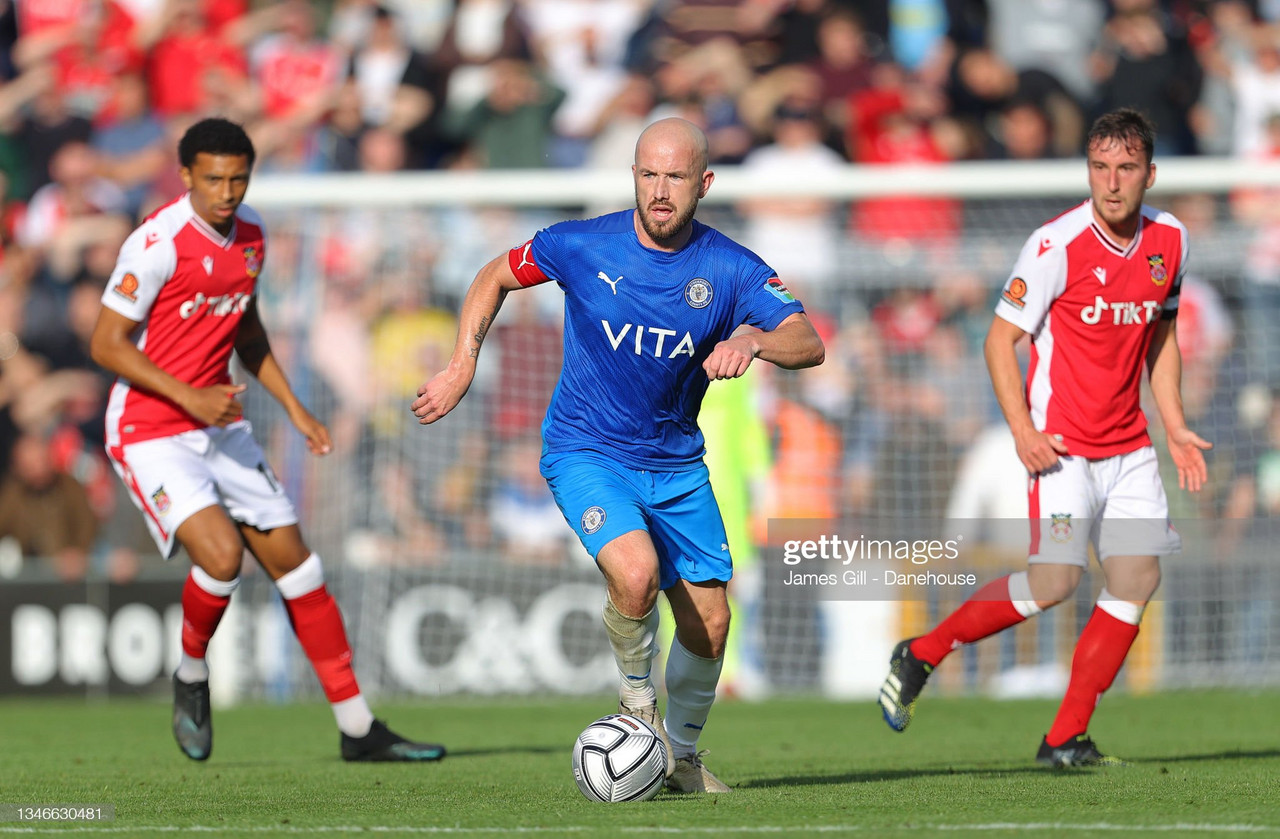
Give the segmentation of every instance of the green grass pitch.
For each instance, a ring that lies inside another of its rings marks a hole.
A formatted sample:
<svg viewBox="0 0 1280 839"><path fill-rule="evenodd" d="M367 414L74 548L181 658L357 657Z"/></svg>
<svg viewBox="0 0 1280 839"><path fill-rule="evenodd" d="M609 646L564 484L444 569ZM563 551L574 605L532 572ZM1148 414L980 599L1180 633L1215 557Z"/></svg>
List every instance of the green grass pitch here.
<svg viewBox="0 0 1280 839"><path fill-rule="evenodd" d="M1104 749L1130 760L1128 767L1060 772L1037 767L1032 759L1055 702L924 698L909 732L897 735L884 726L875 703L788 699L763 703L719 702L703 737L709 766L736 789L720 797L661 794L650 802L620 805L593 804L580 796L572 780L569 749L581 728L610 709L610 698L453 701L378 707L398 731L447 743L451 757L436 765L348 765L340 762L332 716L323 704L242 707L216 712L214 757L203 765L185 760L170 738L167 705L158 701L0 701L0 804L112 803L116 820L99 824L0 822L0 835L48 835L66 830L86 835L129 836L198 835L231 836L599 835L936 836L1280 836L1280 694L1214 691L1107 697L1091 731Z"/></svg>

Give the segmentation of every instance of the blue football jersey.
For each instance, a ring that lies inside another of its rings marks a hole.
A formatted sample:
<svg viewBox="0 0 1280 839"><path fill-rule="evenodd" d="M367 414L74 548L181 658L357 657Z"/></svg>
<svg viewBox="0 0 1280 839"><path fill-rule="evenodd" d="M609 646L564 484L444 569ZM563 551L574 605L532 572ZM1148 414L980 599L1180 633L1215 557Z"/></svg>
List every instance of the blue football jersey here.
<svg viewBox="0 0 1280 839"><path fill-rule="evenodd" d="M717 344L745 323L767 331L803 308L758 256L706 225L693 220L691 240L678 252L670 253L642 247L634 229L632 209L582 221L566 221L545 229L510 253L510 264L523 285L554 279L565 293L564 358L562 372L542 427L545 452L594 450L635 469L677 470L697 465L704 454L704 442L696 421L709 380L701 365Z"/></svg>

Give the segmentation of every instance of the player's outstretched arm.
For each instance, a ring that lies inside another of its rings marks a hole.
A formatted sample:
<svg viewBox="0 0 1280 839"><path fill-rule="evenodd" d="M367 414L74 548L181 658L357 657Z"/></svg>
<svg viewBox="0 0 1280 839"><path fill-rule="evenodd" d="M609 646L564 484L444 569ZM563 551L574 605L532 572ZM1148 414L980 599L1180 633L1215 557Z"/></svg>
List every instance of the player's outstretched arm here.
<svg viewBox="0 0 1280 839"><path fill-rule="evenodd" d="M756 357L786 369L801 369L821 365L825 358L825 346L806 314L799 312L789 316L771 331L738 335L717 344L702 366L711 380L735 378L743 375Z"/></svg>
<svg viewBox="0 0 1280 839"><path fill-rule="evenodd" d="M1016 355L1016 345L1027 333L1017 326L996 315L984 341L984 353L995 395L1014 438L1019 457L1029 474L1037 474L1054 466L1058 460L1058 454L1067 454L1067 447L1058 437L1039 431L1035 427L1025 400L1022 375Z"/></svg>
<svg viewBox="0 0 1280 839"><path fill-rule="evenodd" d="M1181 357L1176 338L1176 318L1159 320L1146 357L1152 394L1166 432L1166 441L1178 474L1180 488L1193 492L1199 491L1208 480L1207 465L1202 452L1212 448L1212 444L1197 435L1187 427L1181 395Z"/></svg>
<svg viewBox="0 0 1280 839"><path fill-rule="evenodd" d="M274 357L266 331L259 314L256 296L250 303L239 324L236 339L235 349L244 366L283 407L295 427L306 439L309 450L316 455L328 454L331 450L331 440L327 427L309 412L294 393L283 370Z"/></svg>
<svg viewBox="0 0 1280 839"><path fill-rule="evenodd" d="M508 292L522 287L508 263L508 256L504 253L494 259L480 270L470 286L462 305L459 317L459 330L453 354L447 367L430 378L418 390L418 397L411 405L411 409L422 425L437 421L451 412L466 394L473 380L481 346Z"/></svg>
<svg viewBox="0 0 1280 839"><path fill-rule="evenodd" d="M235 397L246 389L244 385L217 385L206 388L195 388L161 369L136 347L131 337L139 323L104 306L100 310L90 342L90 353L93 361L105 369L129 381L131 385L155 393L172 401L198 421L207 425L225 426L241 418L243 409Z"/></svg>

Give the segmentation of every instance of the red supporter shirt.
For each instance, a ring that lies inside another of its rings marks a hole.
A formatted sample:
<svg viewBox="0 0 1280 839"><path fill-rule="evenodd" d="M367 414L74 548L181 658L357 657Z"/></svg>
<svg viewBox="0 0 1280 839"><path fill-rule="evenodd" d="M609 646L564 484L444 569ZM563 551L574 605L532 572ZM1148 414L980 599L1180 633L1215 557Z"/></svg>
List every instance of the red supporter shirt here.
<svg viewBox="0 0 1280 839"><path fill-rule="evenodd" d="M256 60L256 73L263 91L265 113L271 117L286 117L296 106L338 84L341 67L339 56L329 45L318 42L299 43L280 37L263 46Z"/></svg>
<svg viewBox="0 0 1280 839"><path fill-rule="evenodd" d="M103 305L139 323L134 343L153 363L175 377L198 388L230 383L229 364L240 321L254 295L265 252L265 229L258 213L241 204L231 234L225 238L196 215L186 194L156 211L126 240L102 298ZM154 438L206 427L167 398L135 387L121 377L111 389L106 414L106 441L109 449Z"/></svg>
<svg viewBox="0 0 1280 839"><path fill-rule="evenodd" d="M16 11L19 37L26 36L54 26L68 26L78 21L87 9L86 0L19 0L16 4Z"/></svg>
<svg viewBox="0 0 1280 839"><path fill-rule="evenodd" d="M1151 444L1139 399L1146 354L1159 319L1176 317L1188 252L1187 231L1173 215L1143 206L1137 235L1127 247L1120 247L1107 236L1094 220L1091 201L1086 201L1035 231L1025 244L994 312L1033 336L1027 380L1027 401L1035 427L1045 433L1062 435L1070 453L1094 459L1127 453Z"/></svg>
<svg viewBox="0 0 1280 839"><path fill-rule="evenodd" d="M148 64L148 85L150 89L153 109L162 116L200 113L206 104L206 85L219 83L206 78L216 73L228 78L244 78L246 74L246 63L242 54L236 47L205 31L192 35L170 35L161 40L152 50Z"/></svg>

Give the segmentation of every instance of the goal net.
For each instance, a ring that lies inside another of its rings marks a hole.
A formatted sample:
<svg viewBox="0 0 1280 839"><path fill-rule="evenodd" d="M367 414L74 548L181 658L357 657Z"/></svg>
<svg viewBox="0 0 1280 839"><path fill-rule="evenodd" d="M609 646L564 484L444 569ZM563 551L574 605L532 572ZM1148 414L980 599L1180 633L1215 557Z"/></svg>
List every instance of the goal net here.
<svg viewBox="0 0 1280 839"><path fill-rule="evenodd" d="M616 678L599 618L603 584L550 498L538 470L539 426L559 372L562 294L553 284L509 295L487 342L472 390L451 417L419 427L408 409L419 385L451 356L461 299L479 266L551 223L631 206L628 174L573 172L257 178L248 199L269 221L270 257L260 308L296 388L333 431L334 455L315 460L260 388L250 388L246 411L302 511L306 539L323 557L349 624L362 684L381 695L608 691ZM827 343L827 362L818 369L788 374L758 363L744 381L713 384L701 422L738 572L732 592L736 613L725 685L745 696L794 691L858 697L875 693L895 640L924 630L990 578L1023 567L1026 545L968 549L944 570L974 574L976 584L909 585L891 596L831 598L813 590L788 590L768 533L779 521L812 520L845 534L884 532L885 522L1020 520L1025 534L1025 482L990 388L981 349L995 301L1023 241L1034 228L1087 196L1083 161L867 170L765 181L740 171L721 171L698 216L760 253L804 302ZM1148 202L1176 214L1190 229L1193 257L1177 323L1189 426L1214 443L1209 487L1195 496L1180 490L1149 395L1144 396L1173 514L1187 549L1164 563L1166 578L1119 684L1131 690L1280 680L1280 574L1274 561L1274 517L1280 506L1280 174L1225 161L1167 160ZM968 648L938 674L938 690L1024 695L1060 693L1074 643L1102 584L1096 563L1075 599L997 639ZM288 695L316 690L268 585L251 578L215 644L223 696Z"/></svg>

